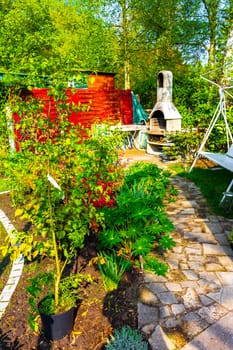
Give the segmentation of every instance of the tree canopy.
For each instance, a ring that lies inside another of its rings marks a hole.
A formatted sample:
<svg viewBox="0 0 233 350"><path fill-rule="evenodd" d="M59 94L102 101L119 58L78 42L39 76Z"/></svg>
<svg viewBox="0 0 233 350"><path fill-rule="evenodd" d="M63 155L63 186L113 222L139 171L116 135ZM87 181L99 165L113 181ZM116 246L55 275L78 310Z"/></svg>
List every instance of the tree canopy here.
<svg viewBox="0 0 233 350"><path fill-rule="evenodd" d="M156 95L156 77L159 70L166 69L175 72L177 81L186 77L188 82L190 75L195 76L203 72L220 67L226 63L231 63L233 32L232 22L233 12L233 0L227 0L119 0L110 1L105 0L0 0L0 71L5 72L25 73L34 76L55 76L61 73L74 74L82 70L117 72L117 85L122 88L133 89L142 96L142 100L146 106L155 101ZM221 82L227 72L223 68L214 78Z"/></svg>

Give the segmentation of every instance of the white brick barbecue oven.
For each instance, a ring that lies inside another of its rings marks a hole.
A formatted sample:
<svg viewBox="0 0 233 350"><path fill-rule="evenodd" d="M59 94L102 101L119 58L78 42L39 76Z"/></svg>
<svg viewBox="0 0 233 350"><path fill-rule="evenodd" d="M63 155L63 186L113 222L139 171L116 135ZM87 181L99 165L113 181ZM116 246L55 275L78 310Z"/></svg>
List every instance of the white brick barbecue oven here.
<svg viewBox="0 0 233 350"><path fill-rule="evenodd" d="M174 105L172 101L172 91L173 77L172 72L163 70L159 72L157 82L157 102L151 112L149 116L150 126L150 131L163 131L167 132L176 131L181 131L181 121L182 117Z"/></svg>

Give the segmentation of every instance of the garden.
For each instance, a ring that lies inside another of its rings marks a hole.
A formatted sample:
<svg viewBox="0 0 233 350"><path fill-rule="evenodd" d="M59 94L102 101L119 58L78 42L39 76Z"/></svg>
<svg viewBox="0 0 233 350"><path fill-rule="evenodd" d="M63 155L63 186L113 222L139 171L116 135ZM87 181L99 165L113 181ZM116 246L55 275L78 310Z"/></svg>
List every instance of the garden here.
<svg viewBox="0 0 233 350"><path fill-rule="evenodd" d="M1 343L4 349L51 348L53 341L58 348L101 349L105 347L111 349L111 344L106 345L116 329L120 329L124 326L131 327L123 330L138 342L137 325L137 293L143 268L162 276L166 274L167 266L160 258L161 252L170 248L175 244L170 235L173 227L166 214L164 200L174 200L176 192L169 182L170 173L151 163L137 163L126 168L121 160L123 140L119 131L110 132L108 127L99 135L92 134L81 126L69 123L70 107L61 89L58 95L53 95L57 102L57 115L55 119L49 115L45 116L43 104L38 100L23 101L18 97L11 99L11 110L20 117L20 121L16 126L20 133L19 151L2 154L1 183L10 191L1 195L1 208L12 221L17 230L8 236L1 227L1 289L8 276L11 262L22 254L25 260L25 266L16 291L2 319L1 333ZM71 322L61 320L57 328L50 326L56 321L52 317L64 313L66 318L71 309ZM69 325L67 330L61 329L64 324Z"/></svg>
<svg viewBox="0 0 233 350"><path fill-rule="evenodd" d="M231 173L223 168L213 172L210 164L203 161L189 174L188 169L197 149L201 134L194 131L173 135L174 147L164 151L167 156L177 160L170 163L167 171L150 162L138 162L128 165L124 158L124 136L116 129L112 130L107 126L103 126L100 133L72 123L69 119L74 107L69 104L63 89L51 90L51 100L56 100L57 114L45 114L43 102L38 99L23 100L17 95L10 98L10 109L17 117L15 127L18 135L17 152L10 150L6 137L1 150L1 179L0 184L1 196L0 208L10 219L17 230L8 236L3 226L0 227L1 256L0 267L1 281L0 292L7 282L13 260L24 255L24 269L16 290L2 318L0 340L1 347L5 349L109 349L120 349L123 343L133 347L135 343L143 349L148 349L148 344L137 331L137 303L144 270L165 277L168 268L162 254L175 245L171 234L174 228L166 213L166 201L176 201L176 192L169 182L172 174L187 177L200 188L212 211L216 214L231 217L232 213L227 213L218 205L222 194L231 179ZM64 315L65 320L58 320L58 327L54 326L56 318ZM67 320L71 311L71 321Z"/></svg>
<svg viewBox="0 0 233 350"><path fill-rule="evenodd" d="M0 334L0 349L39 349L122 350L122 343L129 350L137 343L137 350L147 349L148 344L137 331L137 300L144 270L164 277L169 270L162 254L174 246L172 237L173 225L166 214L166 203L176 200L176 192L171 185L173 175L187 178L198 186L213 214L233 219L232 211L219 205L223 193L232 179L232 173L201 158L189 174L190 166L215 113L225 85L226 103L219 104L227 116L231 132L233 123L232 94L232 19L232 1L216 1L215 7L210 1L148 1L143 2L135 0L109 1L8 0L1 2L0 55L0 207L15 228L9 233L0 222L0 293L4 289L15 260L24 261L24 267L16 289L1 319ZM105 82L99 92L94 114L102 124L100 106L106 107L104 118L117 122L125 118L124 103L115 99L117 89L121 89L123 97L131 97L131 92L138 96L143 107L148 112L156 102L156 77L159 71L168 69L174 73L174 102L182 117L182 131L168 135L169 148L163 148L163 159L167 162L166 170L152 162L127 163L123 149L125 144L122 134L106 125L100 128L87 128L72 122L71 113L88 111L95 92L88 91L87 76L91 71L94 87L96 73L103 73L116 78L110 85ZM227 140L224 122L220 117L206 143L206 152L225 153ZM69 104L63 89L68 85L72 96L81 87L89 104ZM49 91L46 107L41 99L32 99L27 93L41 88ZM104 97L107 84L112 98L112 109ZM63 312L67 318L54 328L55 321ZM67 330L61 330L64 323L69 326ZM54 115L54 101L58 109ZM70 312L71 322L67 321Z"/></svg>

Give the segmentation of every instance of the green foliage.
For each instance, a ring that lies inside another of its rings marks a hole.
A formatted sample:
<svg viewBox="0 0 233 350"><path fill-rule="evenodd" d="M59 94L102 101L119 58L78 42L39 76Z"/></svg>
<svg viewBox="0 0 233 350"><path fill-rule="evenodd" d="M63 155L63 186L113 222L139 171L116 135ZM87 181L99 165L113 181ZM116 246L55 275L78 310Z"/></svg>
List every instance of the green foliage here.
<svg viewBox="0 0 233 350"><path fill-rule="evenodd" d="M59 288L59 304L58 308L55 304L53 285L54 283L54 272L52 271L47 273L43 272L39 273L36 277L29 278L29 284L26 289L29 296L28 300L30 308L30 313L28 319L29 324L32 330L38 331L38 324L37 320L38 318L39 312L44 314L51 315L55 313L63 312L77 305L77 301L81 298L80 288L84 281L88 283L92 282L91 276L82 274L76 274L65 277L60 281Z"/></svg>
<svg viewBox="0 0 233 350"><path fill-rule="evenodd" d="M104 286L107 291L112 291L116 289L117 289L118 285L122 278L122 277L126 271L130 269L131 265L130 261L127 260L123 258L125 257L120 256L116 256L116 254L114 250L112 253L108 254L105 252L100 252L98 255L98 267L102 277Z"/></svg>
<svg viewBox="0 0 233 350"><path fill-rule="evenodd" d="M10 253L13 260L22 253L29 261L43 257L52 258L54 265L54 272L53 291L56 312L72 297L69 290L68 297L64 297L68 285L63 283L63 273L68 263L72 262L77 253L84 245L85 237L93 231L98 231L103 223L103 215L99 213L96 205L102 197L105 203L109 203L115 189L121 181L121 173L116 166L118 159L117 147L123 140L113 133L106 136L94 137L88 136L89 131L68 121L73 107L68 103L62 89L50 90L48 113L45 117L43 101L31 99L24 101L17 97L11 99L12 111L18 114L20 121L16 126L20 132L21 138L19 145L20 151L10 156L7 169L7 173L11 184L11 194L14 202L17 207L16 215L32 224L32 229L27 232L17 232L8 245L0 248L5 254ZM57 101L57 114L55 118L51 111L53 100ZM62 289L62 299L60 293ZM111 184L111 192L109 188Z"/></svg>
<svg viewBox="0 0 233 350"><path fill-rule="evenodd" d="M210 116L206 118L198 118L196 115L196 120L191 119L189 123L189 128L179 132L167 134L167 138L170 143L170 147L164 147L163 150L164 154L170 159L180 159L185 162L192 162L200 146L211 120L210 110L206 113ZM205 150L211 152L226 152L227 146L227 134L225 122L223 119L223 116L220 115L205 144ZM226 112L227 114L228 125L229 125L231 132L233 132L232 125L233 118L232 113L232 108L228 107ZM205 110L202 105L202 114ZM198 126L194 128L194 126Z"/></svg>
<svg viewBox="0 0 233 350"><path fill-rule="evenodd" d="M119 192L116 196L116 204L112 209L104 208L105 224L105 229L100 232L98 236L100 249L108 250L113 249L117 251L117 256L122 256L133 262L142 256L146 258L153 249L161 247L164 249L169 249L175 244L169 234L174 229L173 225L167 217L164 206L164 200L167 199L173 200L175 193L174 189L169 184L169 173L158 168L155 164L138 163L131 166L126 172L125 180Z"/></svg>
<svg viewBox="0 0 233 350"><path fill-rule="evenodd" d="M144 266L145 270L149 271L147 272L152 272L156 271L156 274L160 276L165 276L167 271L168 271L168 266L161 262L156 258L148 255L148 256L145 257L145 261Z"/></svg>
<svg viewBox="0 0 233 350"><path fill-rule="evenodd" d="M177 164L175 167L171 166L171 170L175 171L179 176L187 178L194 182L200 189L204 198L205 198L207 203L209 207L215 214L223 216L232 218L233 216L232 212L228 214L220 205L220 203L222 196L229 184L232 179L232 173L225 169L221 168L217 169L205 168L201 168L195 167L190 174Z"/></svg>
<svg viewBox="0 0 233 350"><path fill-rule="evenodd" d="M51 75L57 76L57 72L71 72L71 77L78 75L80 69L85 70L90 69L94 71L98 69L113 71L116 63L116 48L114 44L114 32L106 25L101 17L96 13L97 7L90 1L86 2L82 2L50 0L42 0L39 2L36 0L25 0L24 2L17 0L8 4L9 6L5 3L1 5L0 12L1 25L0 34L0 66L4 71L29 74L32 80L37 80L40 75L46 76ZM88 35L91 31L92 35Z"/></svg>
<svg viewBox="0 0 233 350"><path fill-rule="evenodd" d="M227 213L219 206L222 195L226 190L229 184L232 179L232 173L225 169L214 170L208 169L194 168L191 173L185 175L194 182L200 189L203 195L206 199L209 206L215 213L219 215L228 216L232 217L232 213L225 214Z"/></svg>
<svg viewBox="0 0 233 350"><path fill-rule="evenodd" d="M189 130L180 132L173 133L168 135L167 138L171 143L172 144L168 147L163 147L163 152L168 158L169 159L182 159L182 161L187 162L192 162L200 146L203 136L203 132L199 132L201 131L197 129L193 130Z"/></svg>
<svg viewBox="0 0 233 350"><path fill-rule="evenodd" d="M105 347L106 350L146 350L148 349L148 345L146 341L143 341L141 334L139 334L136 330L132 329L128 326L125 326L120 329L115 329L114 334L108 342L108 343Z"/></svg>

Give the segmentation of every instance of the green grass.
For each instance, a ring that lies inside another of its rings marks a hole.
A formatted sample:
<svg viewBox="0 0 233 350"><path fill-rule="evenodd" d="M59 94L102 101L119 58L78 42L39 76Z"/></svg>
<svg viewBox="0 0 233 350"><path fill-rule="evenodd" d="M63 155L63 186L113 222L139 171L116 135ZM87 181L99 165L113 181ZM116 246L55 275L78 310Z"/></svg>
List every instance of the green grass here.
<svg viewBox="0 0 233 350"><path fill-rule="evenodd" d="M233 218L233 212L227 213L221 208L219 204L222 197L223 192L225 192L229 184L233 178L232 172L222 168L210 168L206 169L202 168L195 168L189 173L185 171L183 166L179 163L170 166L171 171L179 176L184 177L189 179L195 183L197 187L199 187L203 196L206 200L209 206L213 213L219 215L229 218Z"/></svg>

